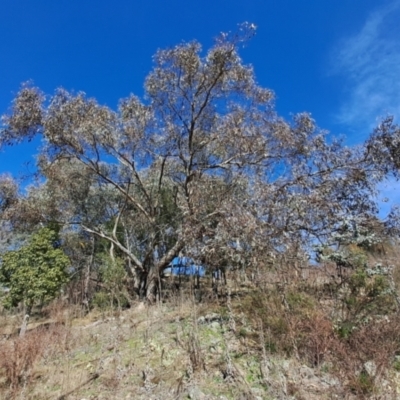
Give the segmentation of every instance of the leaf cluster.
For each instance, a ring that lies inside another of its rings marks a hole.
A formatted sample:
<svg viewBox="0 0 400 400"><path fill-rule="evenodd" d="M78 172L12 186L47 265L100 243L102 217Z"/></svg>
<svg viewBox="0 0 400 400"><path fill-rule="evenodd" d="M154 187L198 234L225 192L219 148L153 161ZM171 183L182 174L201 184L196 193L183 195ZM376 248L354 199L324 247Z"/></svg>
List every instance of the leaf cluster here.
<svg viewBox="0 0 400 400"><path fill-rule="evenodd" d="M26 244L15 250L11 250L6 252L1 255L0 273L0 283L9 290L5 301L10 306L16 306L19 302L23 302L29 310L35 304L43 305L46 302L54 298L59 292L61 288L68 280L68 268L70 265L70 261L61 248L58 248L58 237L55 232L47 228L42 228L31 237Z"/></svg>

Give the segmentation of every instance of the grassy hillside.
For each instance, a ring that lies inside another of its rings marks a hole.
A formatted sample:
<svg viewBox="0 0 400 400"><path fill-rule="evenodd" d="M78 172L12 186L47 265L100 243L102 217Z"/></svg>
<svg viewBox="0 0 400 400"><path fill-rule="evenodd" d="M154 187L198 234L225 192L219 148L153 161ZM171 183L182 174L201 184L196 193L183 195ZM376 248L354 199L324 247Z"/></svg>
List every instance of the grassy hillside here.
<svg viewBox="0 0 400 400"><path fill-rule="evenodd" d="M167 294L164 300L150 306L137 302L129 309L95 309L86 315L77 307L56 302L30 321L26 334L20 338L18 332L23 316L3 312L0 323L2 338L0 344L0 398L5 399L264 399L398 399L400 395L400 324L395 295L389 291L387 282L374 277L365 277L355 270L342 281L330 277L331 271L312 268L286 276L286 282L277 274L270 274L262 280L254 281L228 279L227 286L221 285L217 296L203 282L201 302L188 281L181 291Z"/></svg>

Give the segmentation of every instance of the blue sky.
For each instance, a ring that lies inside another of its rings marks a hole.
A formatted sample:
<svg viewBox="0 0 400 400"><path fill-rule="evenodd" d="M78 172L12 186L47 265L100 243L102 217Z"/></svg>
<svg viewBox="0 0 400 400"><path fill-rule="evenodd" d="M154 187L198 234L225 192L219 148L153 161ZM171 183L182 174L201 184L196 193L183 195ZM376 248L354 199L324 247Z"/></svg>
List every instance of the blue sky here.
<svg viewBox="0 0 400 400"><path fill-rule="evenodd" d="M21 83L30 79L46 93L52 94L59 85L69 90L82 91L115 109L119 99L133 93L141 95L143 91L143 82L152 65L152 56L157 49L196 39L207 49L219 32L235 30L238 23L248 21L258 25L257 34L241 53L243 61L253 64L259 84L274 90L276 94L276 106L279 113L287 117L292 113L310 111L320 127L327 129L336 135L346 134L349 143L357 143L363 140L383 115L392 114L400 117L400 0L245 0L204 0L200 1L166 0L34 0L0 0L0 114L5 113ZM25 172L22 162L31 159L36 146L27 145L0 152L0 171ZM390 183L387 190L394 192Z"/></svg>

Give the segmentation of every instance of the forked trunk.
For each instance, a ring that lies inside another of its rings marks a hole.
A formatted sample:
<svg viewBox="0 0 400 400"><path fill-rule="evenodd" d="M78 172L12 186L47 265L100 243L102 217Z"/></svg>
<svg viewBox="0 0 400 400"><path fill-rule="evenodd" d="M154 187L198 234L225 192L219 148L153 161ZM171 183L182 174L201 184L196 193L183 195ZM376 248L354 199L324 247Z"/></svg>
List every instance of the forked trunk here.
<svg viewBox="0 0 400 400"><path fill-rule="evenodd" d="M147 274L146 289L146 298L150 303L154 303L160 296L160 280L158 270L157 271L155 267L152 267L149 271L148 276Z"/></svg>
<svg viewBox="0 0 400 400"><path fill-rule="evenodd" d="M146 300L151 303L154 303L160 295L160 279L158 269L154 266L150 266L146 271L142 271L138 272L137 279L137 291L141 300Z"/></svg>
<svg viewBox="0 0 400 400"><path fill-rule="evenodd" d="M175 244L161 259L155 262L154 257L148 257L139 267L132 267L128 262L128 271L133 275L135 283L135 288L141 300L145 299L153 304L161 294L161 283L160 274L164 269L168 267L173 259L182 249L184 245L184 241L180 238Z"/></svg>

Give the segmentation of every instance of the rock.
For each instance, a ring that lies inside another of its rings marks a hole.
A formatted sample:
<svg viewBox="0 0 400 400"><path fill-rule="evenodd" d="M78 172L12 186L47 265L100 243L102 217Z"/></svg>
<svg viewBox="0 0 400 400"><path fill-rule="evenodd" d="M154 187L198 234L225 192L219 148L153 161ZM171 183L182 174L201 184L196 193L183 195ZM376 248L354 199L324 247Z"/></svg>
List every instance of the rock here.
<svg viewBox="0 0 400 400"><path fill-rule="evenodd" d="M291 364L289 360L283 360L281 364L283 370L285 371L289 371L291 367Z"/></svg>
<svg viewBox="0 0 400 400"><path fill-rule="evenodd" d="M367 373L370 377L374 377L375 376L377 371L377 367L374 361L366 361L368 362L364 363L364 368Z"/></svg>
<svg viewBox="0 0 400 400"><path fill-rule="evenodd" d="M252 394L254 395L255 399L260 400L262 400L263 399L264 391L258 388L251 388Z"/></svg>
<svg viewBox="0 0 400 400"><path fill-rule="evenodd" d="M148 349L149 347L150 351L155 352L153 351L158 351L160 350L160 346L155 342L154 341L150 341L149 345L148 343Z"/></svg>
<svg viewBox="0 0 400 400"><path fill-rule="evenodd" d="M325 375L321 378L322 382L323 382L327 384L327 385L331 387L336 386L340 386L340 382L339 379L331 375Z"/></svg>
<svg viewBox="0 0 400 400"><path fill-rule="evenodd" d="M215 321L220 322L222 321L222 318L220 314L215 313L211 313L204 316L202 316L197 319L198 324L200 324L211 323Z"/></svg>
<svg viewBox="0 0 400 400"><path fill-rule="evenodd" d="M206 322L205 318L206 317L202 316L198 318L197 323L200 324L205 324Z"/></svg>
<svg viewBox="0 0 400 400"><path fill-rule="evenodd" d="M300 369L300 373L301 377L306 378L311 378L315 376L314 370L311 368L305 365L303 365Z"/></svg>
<svg viewBox="0 0 400 400"><path fill-rule="evenodd" d="M146 307L145 306L144 302L140 302L136 307L136 311L144 311Z"/></svg>
<svg viewBox="0 0 400 400"><path fill-rule="evenodd" d="M196 386L195 386L188 388L188 398L194 400L206 400L207 396Z"/></svg>
<svg viewBox="0 0 400 400"><path fill-rule="evenodd" d="M215 331L216 331L220 329L221 327L220 323L217 321L213 321L212 323L211 321L210 328Z"/></svg>
<svg viewBox="0 0 400 400"><path fill-rule="evenodd" d="M210 314L209 314L204 317L206 321L207 322L209 323L215 321L221 321L222 319L221 315L216 313L212 313Z"/></svg>

